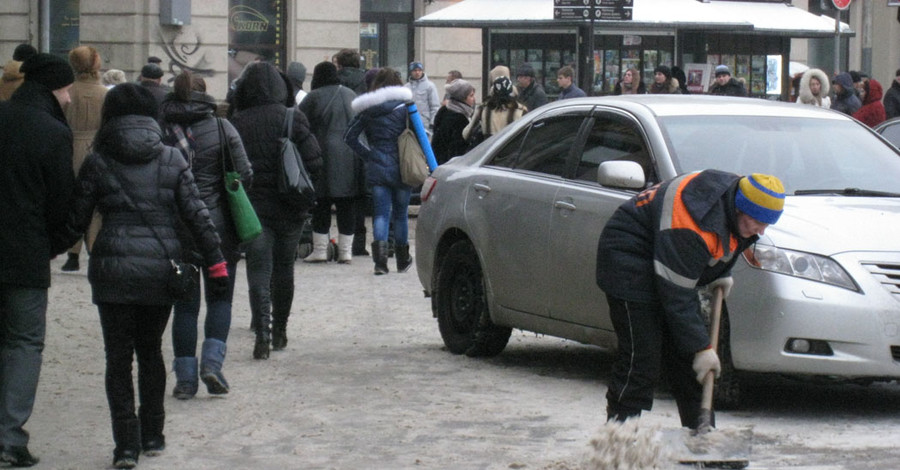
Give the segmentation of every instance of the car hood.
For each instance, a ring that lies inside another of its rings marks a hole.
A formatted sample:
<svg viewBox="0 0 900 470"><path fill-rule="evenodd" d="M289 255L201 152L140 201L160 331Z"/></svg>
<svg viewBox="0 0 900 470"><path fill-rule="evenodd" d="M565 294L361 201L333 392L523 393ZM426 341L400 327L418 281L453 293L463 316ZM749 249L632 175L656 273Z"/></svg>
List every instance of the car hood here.
<svg viewBox="0 0 900 470"><path fill-rule="evenodd" d="M839 253L851 251L898 251L897 237L900 232L900 198L829 196L789 196L786 201L784 212L778 222L767 229L760 242L785 248L831 256Z"/></svg>

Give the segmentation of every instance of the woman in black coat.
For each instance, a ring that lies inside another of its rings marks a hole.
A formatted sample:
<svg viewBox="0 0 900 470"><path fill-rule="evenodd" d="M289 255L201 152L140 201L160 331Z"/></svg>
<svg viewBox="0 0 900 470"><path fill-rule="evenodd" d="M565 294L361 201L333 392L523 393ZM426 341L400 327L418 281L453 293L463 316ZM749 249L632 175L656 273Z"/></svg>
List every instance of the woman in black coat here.
<svg viewBox="0 0 900 470"><path fill-rule="evenodd" d="M444 164L455 156L462 155L468 150L468 144L463 137L463 131L469 123L473 115L475 102L475 90L473 86L463 79L458 79L445 86L449 99L446 105L441 107L436 114L434 125L434 133L431 143L438 164Z"/></svg>
<svg viewBox="0 0 900 470"><path fill-rule="evenodd" d="M361 171L362 162L342 139L353 116L351 104L356 95L350 88L341 85L336 66L327 60L315 66L310 92L298 107L310 120L311 129L321 147L324 164L324 174L316 188L318 201L312 211L313 251L303 260L307 262L324 262L328 260L327 250L330 238L331 206L335 205L338 231L338 263L351 263L355 227L354 198L358 196L357 170Z"/></svg>
<svg viewBox="0 0 900 470"><path fill-rule="evenodd" d="M219 248L219 237L200 196L187 163L178 151L161 143L162 133L156 121L158 108L153 95L140 85L125 83L108 92L103 105L101 125L93 144L94 152L87 156L78 176L78 193L69 224L74 232L83 233L90 223L95 207L103 218L102 226L91 251L88 272L94 303L98 305L106 354L106 391L111 413L114 442L114 468L133 468L140 453L155 454L165 448L163 432L166 370L161 351L162 338L174 300L167 287L172 259L180 256L181 246L176 231L177 220L183 221L195 239L211 281L218 290L228 289L227 265ZM132 359L137 354L140 401L139 417L135 416Z"/></svg>
<svg viewBox="0 0 900 470"><path fill-rule="evenodd" d="M224 179L224 169L240 173L243 186L249 186L252 178L252 170L239 135L229 121L215 117L216 101L205 93L206 88L203 79L184 71L175 78L174 90L161 105L162 124L166 138L166 143L180 149L188 162L194 175L200 196L207 208L221 240L221 249L227 262L229 288L220 294L212 292L209 286L208 270L203 272L205 289L206 313L199 374L210 394L224 394L229 392L229 385L221 371L226 353L226 344L231 323L234 277L237 264L240 259L239 240L228 208ZM172 330L176 383L172 395L180 399L191 399L198 391L197 328L200 305L200 285L198 281L191 296L175 303ZM189 232L182 229L179 233L185 259L192 259L197 249ZM230 159L225 163L224 145L230 150Z"/></svg>
<svg viewBox="0 0 900 470"><path fill-rule="evenodd" d="M240 135L254 172L254 181L247 193L263 226L263 233L246 246L247 271L253 327L256 333L256 341L253 353L254 359L268 359L270 349L283 350L287 345L286 326L294 295L294 262L304 222L309 208L299 208L284 202L278 193L278 179L281 157L278 139L286 133L285 120L288 110L285 104L288 98L293 102L293 96L282 73L269 62L254 62L245 68L233 96L235 113L231 120ZM295 109L293 115L291 139L297 146L314 184L318 183L322 165L320 148L304 113Z"/></svg>

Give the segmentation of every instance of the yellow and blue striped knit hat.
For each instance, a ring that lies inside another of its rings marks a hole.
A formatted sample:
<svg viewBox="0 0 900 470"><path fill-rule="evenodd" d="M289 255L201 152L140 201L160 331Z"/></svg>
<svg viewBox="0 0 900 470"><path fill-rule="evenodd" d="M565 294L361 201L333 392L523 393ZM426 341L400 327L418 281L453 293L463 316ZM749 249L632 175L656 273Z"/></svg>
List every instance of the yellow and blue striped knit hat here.
<svg viewBox="0 0 900 470"><path fill-rule="evenodd" d="M783 211L785 194L782 182L774 176L755 173L740 179L735 199L736 208L760 222L770 224L776 223Z"/></svg>

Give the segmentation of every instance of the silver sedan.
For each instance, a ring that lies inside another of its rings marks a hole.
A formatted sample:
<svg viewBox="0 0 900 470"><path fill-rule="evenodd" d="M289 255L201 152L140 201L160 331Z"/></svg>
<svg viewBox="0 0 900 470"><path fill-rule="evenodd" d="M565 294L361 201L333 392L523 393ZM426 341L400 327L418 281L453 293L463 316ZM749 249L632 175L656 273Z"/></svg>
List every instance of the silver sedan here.
<svg viewBox="0 0 900 470"><path fill-rule="evenodd" d="M788 193L784 215L734 267L735 288L725 306L719 345L724 371L716 387L718 408L733 408L739 404L741 383L751 371L864 382L900 379L900 153L866 127L838 112L791 104L736 97L647 96L568 99L535 110L467 154L440 166L424 184L416 234L417 270L446 347L453 353L484 357L501 353L515 328L612 348L616 342L604 294L595 283L598 236L615 208L642 189L679 174L713 168L740 174L763 173L779 176Z"/></svg>

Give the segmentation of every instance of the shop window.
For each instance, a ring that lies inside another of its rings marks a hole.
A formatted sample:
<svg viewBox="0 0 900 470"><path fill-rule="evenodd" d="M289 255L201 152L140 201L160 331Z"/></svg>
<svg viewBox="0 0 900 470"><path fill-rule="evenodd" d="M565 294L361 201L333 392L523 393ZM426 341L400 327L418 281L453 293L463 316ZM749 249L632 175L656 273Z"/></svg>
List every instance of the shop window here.
<svg viewBox="0 0 900 470"><path fill-rule="evenodd" d="M491 68L498 65L504 65L510 68L513 82L520 66L527 63L532 66L535 72L535 81L542 86L549 97L553 99L560 91L556 78L558 70L562 67L568 65L577 69L578 62L575 55L575 34L509 33L493 33L491 37Z"/></svg>
<svg viewBox="0 0 900 470"><path fill-rule="evenodd" d="M237 78L247 64L255 60L265 60L271 62L277 67L282 69L286 66L284 60L286 52L285 35L286 2L282 0L230 0L228 20L229 44L229 82Z"/></svg>
<svg viewBox="0 0 900 470"><path fill-rule="evenodd" d="M414 59L412 52L414 33L412 25L413 19L413 0L361 0L360 37L361 68L365 69L388 66L398 70L405 78L408 72L407 64ZM426 70L429 64L425 64Z"/></svg>
<svg viewBox="0 0 900 470"><path fill-rule="evenodd" d="M611 94L625 71L631 68L638 70L645 85L652 83L655 68L660 65L665 65L671 67L674 63L674 37L667 36L613 35L615 36L595 36L594 66L593 81L592 85L594 94Z"/></svg>

